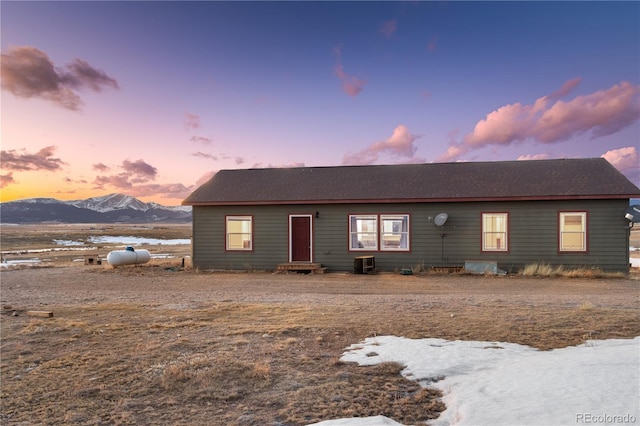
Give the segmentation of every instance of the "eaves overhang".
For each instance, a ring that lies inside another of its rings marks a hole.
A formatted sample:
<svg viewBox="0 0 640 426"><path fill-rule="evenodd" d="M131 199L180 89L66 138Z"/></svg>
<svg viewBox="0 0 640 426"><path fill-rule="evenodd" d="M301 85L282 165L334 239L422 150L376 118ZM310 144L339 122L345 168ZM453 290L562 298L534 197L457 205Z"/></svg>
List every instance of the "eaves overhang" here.
<svg viewBox="0 0 640 426"><path fill-rule="evenodd" d="M483 197L429 198L375 199L315 199L293 200L244 200L183 202L182 205L189 206L248 206L253 205L257 206L276 205L301 205L334 204L370 204L445 203L478 202L534 201L584 200L599 200L628 199L640 196L640 194L581 194L577 195L543 195L496 197L487 196Z"/></svg>

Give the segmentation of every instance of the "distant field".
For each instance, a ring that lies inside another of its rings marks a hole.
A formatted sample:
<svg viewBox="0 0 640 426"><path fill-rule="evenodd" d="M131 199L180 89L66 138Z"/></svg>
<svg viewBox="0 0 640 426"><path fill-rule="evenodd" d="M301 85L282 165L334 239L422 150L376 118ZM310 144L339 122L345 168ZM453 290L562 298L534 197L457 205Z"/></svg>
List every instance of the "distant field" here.
<svg viewBox="0 0 640 426"><path fill-rule="evenodd" d="M99 237L133 237L145 239L164 240L191 239L192 224L146 224L142 225L98 224L45 224L43 225L2 225L0 235L0 244L3 260L10 261L17 261L37 258L46 263L53 263L57 264L82 260L86 254L105 259L109 251L123 248L126 244L115 242L91 242L92 238L99 240ZM191 244L150 244L144 243L135 247L148 249L152 254L165 255L171 258L181 258L191 255Z"/></svg>

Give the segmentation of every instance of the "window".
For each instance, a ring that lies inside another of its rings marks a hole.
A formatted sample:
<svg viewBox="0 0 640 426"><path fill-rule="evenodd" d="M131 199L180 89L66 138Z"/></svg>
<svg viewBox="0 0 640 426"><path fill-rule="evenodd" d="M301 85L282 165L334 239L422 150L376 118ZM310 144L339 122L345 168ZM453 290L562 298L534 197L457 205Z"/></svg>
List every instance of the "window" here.
<svg viewBox="0 0 640 426"><path fill-rule="evenodd" d="M252 216L226 216L226 250L252 250Z"/></svg>
<svg viewBox="0 0 640 426"><path fill-rule="evenodd" d="M363 216L357 215L349 215L350 239L350 250L377 250L378 243L377 222L377 215L371 215Z"/></svg>
<svg viewBox="0 0 640 426"><path fill-rule="evenodd" d="M508 230L508 213L482 213L482 251L508 251Z"/></svg>
<svg viewBox="0 0 640 426"><path fill-rule="evenodd" d="M350 250L371 251L408 251L410 246L409 243L409 215L405 214L389 214L385 215L350 215L349 220Z"/></svg>
<svg viewBox="0 0 640 426"><path fill-rule="evenodd" d="M381 215L381 250L409 250L409 215Z"/></svg>
<svg viewBox="0 0 640 426"><path fill-rule="evenodd" d="M587 216L586 212L561 212L559 216L560 225L559 223L560 236L559 240L560 248L559 246L560 251L586 251L586 220Z"/></svg>

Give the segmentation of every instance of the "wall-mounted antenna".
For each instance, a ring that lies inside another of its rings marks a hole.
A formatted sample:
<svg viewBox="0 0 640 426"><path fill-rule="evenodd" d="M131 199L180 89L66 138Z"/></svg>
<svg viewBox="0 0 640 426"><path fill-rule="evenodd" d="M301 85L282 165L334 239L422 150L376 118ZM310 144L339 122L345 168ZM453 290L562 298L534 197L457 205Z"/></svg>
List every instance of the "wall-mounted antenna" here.
<svg viewBox="0 0 640 426"><path fill-rule="evenodd" d="M631 205L626 209L624 218L625 217L629 222L629 227L632 228L634 224L640 222L640 205Z"/></svg>
<svg viewBox="0 0 640 426"><path fill-rule="evenodd" d="M448 214L446 213L440 213L434 217L434 225L439 227L440 229L441 241L441 259L444 260L444 238L446 235L444 228L444 224L445 224L448 218Z"/></svg>

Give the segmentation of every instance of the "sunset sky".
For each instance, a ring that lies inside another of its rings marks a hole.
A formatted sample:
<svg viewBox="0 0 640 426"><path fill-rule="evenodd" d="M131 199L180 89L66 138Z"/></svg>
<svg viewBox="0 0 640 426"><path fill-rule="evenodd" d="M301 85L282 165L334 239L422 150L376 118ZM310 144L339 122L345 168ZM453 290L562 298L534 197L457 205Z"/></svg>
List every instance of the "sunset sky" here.
<svg viewBox="0 0 640 426"><path fill-rule="evenodd" d="M460 161L481 161L589 157L605 157L640 187L640 2L416 2L88 2L13 2L1 1L1 201L38 197L80 199L117 192L166 205L176 205L219 169Z"/></svg>

